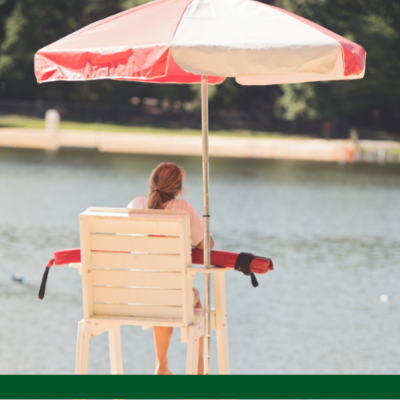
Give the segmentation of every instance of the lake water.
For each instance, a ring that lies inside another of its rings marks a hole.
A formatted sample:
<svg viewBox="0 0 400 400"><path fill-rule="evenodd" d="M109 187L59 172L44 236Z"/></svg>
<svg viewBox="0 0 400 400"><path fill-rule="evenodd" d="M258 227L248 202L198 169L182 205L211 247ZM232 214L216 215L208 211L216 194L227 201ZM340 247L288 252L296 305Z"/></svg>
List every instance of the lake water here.
<svg viewBox="0 0 400 400"><path fill-rule="evenodd" d="M246 251L273 258L275 266L274 272L258 277L260 286L254 290L248 277L236 272L227 273L227 295L231 368L233 374L400 374L400 165L357 164L340 166L334 163L211 158L211 222L216 248L235 251ZM82 317L80 275L68 267L54 268L50 271L46 296L43 301L38 300L37 293L45 266L55 250L79 246L78 214L90 206L123 207L136 195L146 195L149 172L161 161L173 161L187 169L188 199L201 214L201 159L197 157L173 157L138 155L105 154L89 151L64 150L57 153L28 150L0 149L0 318L0 374L73 374L74 370L77 323ZM122 327L124 372L128 374L151 374L154 369L154 354L151 330L145 331L135 327ZM109 374L108 338L103 334L90 342L89 374ZM186 348L179 340L180 335L175 331L169 354L170 369L175 373L184 373ZM17 271L24 276L24 284L12 282L9 276ZM212 372L217 373L215 342L213 338ZM392 301L384 303L379 298L383 294L392 296ZM196 286L202 289L202 278L196 278Z"/></svg>

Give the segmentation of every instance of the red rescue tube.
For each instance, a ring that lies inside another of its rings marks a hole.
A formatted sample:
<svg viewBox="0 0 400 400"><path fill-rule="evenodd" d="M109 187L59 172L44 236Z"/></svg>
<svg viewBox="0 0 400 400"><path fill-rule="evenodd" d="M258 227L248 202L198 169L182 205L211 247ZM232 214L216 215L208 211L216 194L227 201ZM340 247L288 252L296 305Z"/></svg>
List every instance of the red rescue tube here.
<svg viewBox="0 0 400 400"><path fill-rule="evenodd" d="M271 259L254 256L251 254L241 253L239 257L246 256L248 260L247 266L245 261L238 259L239 253L216 250L211 250L211 265L226 268L234 269L237 261L238 261L238 269L247 275L251 275L251 281L254 287L258 287L258 283L253 273L262 274L266 274L269 270L273 271L273 263ZM59 266L81 262L81 252L79 248L74 249L66 249L54 252L54 258L49 261L46 267L42 280L38 295L39 299L43 299L45 294L46 285L49 271L53 265ZM192 247L192 264L203 264L203 251ZM241 269L246 266L245 270Z"/></svg>
<svg viewBox="0 0 400 400"><path fill-rule="evenodd" d="M66 249L58 251L57 250L54 254L55 265L58 266L64 265L72 263L80 263L81 261L81 252L79 248L75 249Z"/></svg>
<svg viewBox="0 0 400 400"><path fill-rule="evenodd" d="M237 258L239 255L239 253L217 250L211 250L211 265L216 266L234 269ZM272 271L273 269L273 263L271 259L259 257L255 257L252 261L250 265L250 272L258 274L266 274L269 270ZM192 248L192 264L203 264L203 250Z"/></svg>
<svg viewBox="0 0 400 400"><path fill-rule="evenodd" d="M239 253L217 250L211 250L211 265L233 269L235 265ZM54 254L54 265L59 266L74 263L81 263L81 254L80 249L66 249L64 250L56 251ZM269 271L273 271L273 261L267 258L255 257L250 264L250 271L257 274L265 274ZM192 248L192 264L203 264L203 250Z"/></svg>

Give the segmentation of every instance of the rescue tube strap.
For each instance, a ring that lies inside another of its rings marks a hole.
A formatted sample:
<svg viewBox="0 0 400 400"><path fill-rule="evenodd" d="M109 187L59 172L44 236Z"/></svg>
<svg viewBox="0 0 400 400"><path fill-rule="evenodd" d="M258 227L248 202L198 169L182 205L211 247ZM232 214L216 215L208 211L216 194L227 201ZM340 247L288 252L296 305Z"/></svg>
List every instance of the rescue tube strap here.
<svg viewBox="0 0 400 400"><path fill-rule="evenodd" d="M251 253L250 253L243 252L238 255L235 265L234 269L241 272L248 277L250 274L252 286L255 287L259 286L259 284L254 274L255 273L252 273L250 269L250 265L252 261L256 256Z"/></svg>
<svg viewBox="0 0 400 400"><path fill-rule="evenodd" d="M42 300L44 298L46 286L48 275L50 268L51 267L53 266L55 259L51 259L48 263L45 269L45 271L43 275L41 285L39 291L38 297Z"/></svg>

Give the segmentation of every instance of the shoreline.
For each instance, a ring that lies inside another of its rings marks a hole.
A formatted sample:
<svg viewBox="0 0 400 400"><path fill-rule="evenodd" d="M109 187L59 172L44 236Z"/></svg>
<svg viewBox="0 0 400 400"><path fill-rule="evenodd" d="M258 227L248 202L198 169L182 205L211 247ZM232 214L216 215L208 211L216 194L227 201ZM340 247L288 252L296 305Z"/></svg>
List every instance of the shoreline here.
<svg viewBox="0 0 400 400"><path fill-rule="evenodd" d="M400 162L400 144L393 141L375 141L361 140L356 144L348 140L302 139L282 138L236 137L210 135L209 140L209 146L210 156L242 158L278 159L321 161L352 162L356 161L395 162ZM0 128L0 147L54 150L62 148L77 148L96 149L101 152L201 156L202 152L202 141L200 136L171 134L135 133L121 133L90 131L62 130L56 133L49 133L41 129L11 128Z"/></svg>

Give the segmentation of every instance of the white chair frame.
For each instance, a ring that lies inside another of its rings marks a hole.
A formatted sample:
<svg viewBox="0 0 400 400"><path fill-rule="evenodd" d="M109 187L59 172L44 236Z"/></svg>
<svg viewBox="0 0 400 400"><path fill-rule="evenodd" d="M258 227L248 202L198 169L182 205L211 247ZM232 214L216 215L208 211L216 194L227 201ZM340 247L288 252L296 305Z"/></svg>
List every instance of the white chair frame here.
<svg viewBox="0 0 400 400"><path fill-rule="evenodd" d="M81 264L69 264L82 275L83 302L84 319L78 323L78 330L75 374L87 374L90 339L105 332L109 333L109 343L111 374L123 374L120 326L125 325L141 326L143 330L158 326L181 328L181 343L187 343L187 353L186 374L197 374L199 339L204 333L204 309L193 309L192 283L196 273L209 273L214 275L214 293L215 307L211 314L211 327L216 333L219 374L230 374L225 283L225 273L229 269L215 268L192 268L191 261L190 228L190 215L183 211L121 209L107 208L90 208L80 215Z"/></svg>

